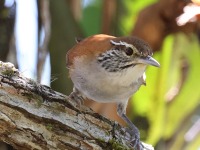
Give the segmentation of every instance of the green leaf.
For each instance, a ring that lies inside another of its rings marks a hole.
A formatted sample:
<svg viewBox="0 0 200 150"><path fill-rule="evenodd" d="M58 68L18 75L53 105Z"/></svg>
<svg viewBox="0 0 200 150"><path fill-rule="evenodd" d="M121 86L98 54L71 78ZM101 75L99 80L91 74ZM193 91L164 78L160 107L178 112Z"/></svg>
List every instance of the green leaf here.
<svg viewBox="0 0 200 150"><path fill-rule="evenodd" d="M101 23L102 7L102 1L96 0L93 1L93 2L89 4L86 8L83 9L83 17L80 23L82 27L86 37L94 34L98 34L100 32L101 28Z"/></svg>
<svg viewBox="0 0 200 150"><path fill-rule="evenodd" d="M194 37L193 36L190 40L185 37L186 36L180 35L178 37L177 43L176 50L181 52L182 56L180 57L183 58L188 64L188 71L187 76L180 90L180 92L174 100L169 105L167 109L166 128L165 133L165 137L168 138L172 136L177 129L183 122L192 111L198 106L200 97L200 91L199 93L200 88L199 79L200 71L199 67L200 61L200 53L199 49L198 40Z"/></svg>

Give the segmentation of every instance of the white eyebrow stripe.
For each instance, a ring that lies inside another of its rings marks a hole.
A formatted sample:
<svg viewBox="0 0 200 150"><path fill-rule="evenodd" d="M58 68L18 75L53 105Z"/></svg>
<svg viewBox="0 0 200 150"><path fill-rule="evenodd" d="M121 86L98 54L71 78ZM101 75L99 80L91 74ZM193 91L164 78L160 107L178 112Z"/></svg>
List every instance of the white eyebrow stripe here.
<svg viewBox="0 0 200 150"><path fill-rule="evenodd" d="M121 45L126 47L127 48L132 48L134 52L134 53L139 54L138 50L137 52L136 46L135 48L132 44L125 43L127 42L121 42L123 41L116 42L112 40L110 40L111 44L119 46ZM141 52L139 53L141 54L143 53Z"/></svg>
<svg viewBox="0 0 200 150"><path fill-rule="evenodd" d="M127 42L121 42L123 41L116 42L112 40L109 41L114 45L123 45L124 46L133 48L133 45L131 44L125 43Z"/></svg>

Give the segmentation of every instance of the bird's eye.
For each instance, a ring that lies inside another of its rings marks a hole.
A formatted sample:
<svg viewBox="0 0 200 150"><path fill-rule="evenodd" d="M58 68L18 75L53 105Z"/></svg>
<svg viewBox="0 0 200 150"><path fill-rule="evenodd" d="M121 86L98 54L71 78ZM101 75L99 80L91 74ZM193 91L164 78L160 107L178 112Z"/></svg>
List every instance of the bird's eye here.
<svg viewBox="0 0 200 150"><path fill-rule="evenodd" d="M125 53L129 56L131 56L133 53L133 49L129 47L125 49Z"/></svg>

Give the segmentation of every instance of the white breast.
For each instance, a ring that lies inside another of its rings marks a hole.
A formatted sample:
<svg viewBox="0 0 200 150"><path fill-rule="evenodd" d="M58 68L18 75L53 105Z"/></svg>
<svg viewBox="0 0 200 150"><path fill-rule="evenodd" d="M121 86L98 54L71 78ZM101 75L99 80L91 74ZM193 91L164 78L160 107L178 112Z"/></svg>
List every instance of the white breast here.
<svg viewBox="0 0 200 150"><path fill-rule="evenodd" d="M132 94L136 92L143 82L144 80L145 74L144 74L146 66L144 65L137 65L130 69L123 70L122 72L108 72L105 70L98 64L94 61L88 62L84 62L88 64L83 64L84 60L82 62L80 58L74 62L74 69L70 69L70 75L75 87L85 96L90 99L100 102L118 102L123 101L129 99Z"/></svg>

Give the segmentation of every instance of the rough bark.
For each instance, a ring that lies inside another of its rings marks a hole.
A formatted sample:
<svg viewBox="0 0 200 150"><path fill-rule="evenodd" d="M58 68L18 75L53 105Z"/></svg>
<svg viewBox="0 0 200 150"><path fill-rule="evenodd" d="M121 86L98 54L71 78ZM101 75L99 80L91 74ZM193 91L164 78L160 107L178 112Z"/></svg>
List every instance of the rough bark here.
<svg viewBox="0 0 200 150"><path fill-rule="evenodd" d="M115 122L109 120L92 111L92 110L84 106L78 108L75 103L66 96L53 90L49 87L41 85L30 79L23 77L11 63L6 63L0 62L0 136L0 141L6 142L14 147L14 149L36 149L40 150L49 149L69 149L67 150L86 149L102 150L109 149L131 149L128 140L127 135L124 134L124 128ZM145 145L151 149L152 149L150 145Z"/></svg>

